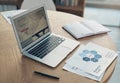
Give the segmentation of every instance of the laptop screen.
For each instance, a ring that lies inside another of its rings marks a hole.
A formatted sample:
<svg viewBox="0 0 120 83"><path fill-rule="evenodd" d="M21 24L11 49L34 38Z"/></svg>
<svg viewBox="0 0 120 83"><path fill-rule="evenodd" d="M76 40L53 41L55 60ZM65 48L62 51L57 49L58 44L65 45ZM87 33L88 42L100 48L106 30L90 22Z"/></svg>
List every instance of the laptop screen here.
<svg viewBox="0 0 120 83"><path fill-rule="evenodd" d="M21 16L16 19L14 19L14 24L16 28L16 31L18 35L22 48L23 48L27 46L35 41L46 34L47 33L49 32L48 24L47 22L46 15L44 9L44 7L40 7L42 8L39 8L31 12L25 14Z"/></svg>

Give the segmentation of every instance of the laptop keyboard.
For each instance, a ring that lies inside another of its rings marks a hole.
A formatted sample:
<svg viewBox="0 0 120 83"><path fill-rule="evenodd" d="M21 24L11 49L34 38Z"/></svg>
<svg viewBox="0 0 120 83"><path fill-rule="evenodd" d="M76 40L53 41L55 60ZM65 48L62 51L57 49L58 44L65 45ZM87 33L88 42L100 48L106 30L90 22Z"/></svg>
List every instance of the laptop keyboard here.
<svg viewBox="0 0 120 83"><path fill-rule="evenodd" d="M28 53L37 57L42 58L54 49L65 40L65 39L58 37L51 35L53 36L51 36L41 43L34 48L29 51Z"/></svg>

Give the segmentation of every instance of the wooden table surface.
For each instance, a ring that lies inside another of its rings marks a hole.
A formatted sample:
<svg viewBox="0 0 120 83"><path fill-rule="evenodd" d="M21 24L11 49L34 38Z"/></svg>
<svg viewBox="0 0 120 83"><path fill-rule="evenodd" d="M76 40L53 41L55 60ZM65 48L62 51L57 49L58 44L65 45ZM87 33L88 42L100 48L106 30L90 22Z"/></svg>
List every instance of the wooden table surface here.
<svg viewBox="0 0 120 83"><path fill-rule="evenodd" d="M65 62L65 60L72 56L72 55L75 51L77 48L62 61L56 68L52 68L38 62L30 59L26 57L22 56L18 47L18 46L13 30L12 26L0 15L0 83L97 83L97 81L92 80L82 76L63 70L62 67L64 66ZM74 39L74 38L70 36L67 32L62 29L62 26L67 23L75 21L81 21L83 18L70 14L60 12L52 11L47 11L52 31L53 32L60 35ZM85 44L89 42L93 42L116 51L116 47L111 39L108 34L102 34L94 36L84 38L77 40L81 42L81 44ZM116 59L109 67L106 72L101 82L99 83L104 83L108 80L112 73L113 72L116 61ZM61 79L57 80L41 76L39 76L33 73L34 70L43 72L54 75L61 77L59 78Z"/></svg>

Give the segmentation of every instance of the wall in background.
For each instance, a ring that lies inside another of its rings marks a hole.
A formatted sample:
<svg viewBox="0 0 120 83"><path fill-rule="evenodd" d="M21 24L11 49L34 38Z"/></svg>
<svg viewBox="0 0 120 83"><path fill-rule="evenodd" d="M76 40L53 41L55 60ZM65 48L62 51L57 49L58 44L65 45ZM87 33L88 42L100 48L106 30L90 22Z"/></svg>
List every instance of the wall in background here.
<svg viewBox="0 0 120 83"><path fill-rule="evenodd" d="M109 8L120 9L120 0L86 0L86 5L90 6L101 7Z"/></svg>

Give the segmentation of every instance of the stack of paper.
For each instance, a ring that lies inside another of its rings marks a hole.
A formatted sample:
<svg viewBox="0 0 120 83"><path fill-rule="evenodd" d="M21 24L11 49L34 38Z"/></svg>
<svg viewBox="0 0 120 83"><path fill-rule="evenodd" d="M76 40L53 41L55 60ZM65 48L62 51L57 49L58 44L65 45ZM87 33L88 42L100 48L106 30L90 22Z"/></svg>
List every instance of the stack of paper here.
<svg viewBox="0 0 120 83"><path fill-rule="evenodd" d="M103 77L104 73L105 72L107 68L117 56L117 53L109 49L93 43L89 43L86 45L81 45L79 48L70 59L67 60L65 66L62 68L64 69L77 74L80 75L90 78L97 81L101 81L102 77Z"/></svg>

